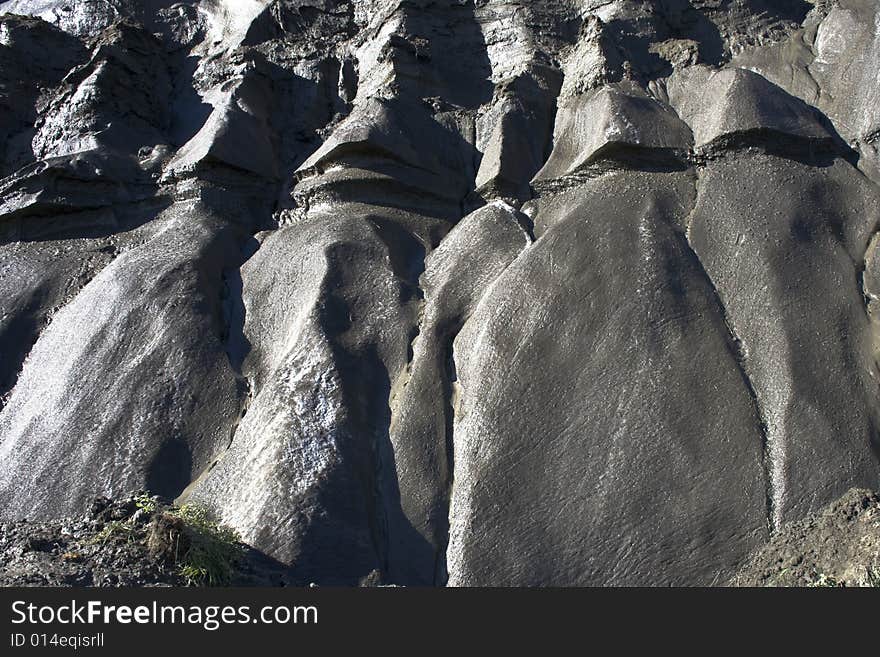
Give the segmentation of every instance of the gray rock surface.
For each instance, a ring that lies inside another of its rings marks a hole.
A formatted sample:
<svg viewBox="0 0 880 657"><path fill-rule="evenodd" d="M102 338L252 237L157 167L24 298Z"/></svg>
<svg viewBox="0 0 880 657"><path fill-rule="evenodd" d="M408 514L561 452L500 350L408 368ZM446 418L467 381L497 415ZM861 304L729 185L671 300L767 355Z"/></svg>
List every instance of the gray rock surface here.
<svg viewBox="0 0 880 657"><path fill-rule="evenodd" d="M880 312L879 6L870 0L595 1L591 0L150 0L12 0L0 8L0 519L45 521L77 514L96 494L117 497L138 489L207 505L297 582L486 585L708 584L725 582L788 521L796 522L854 487L880 489Z"/></svg>
<svg viewBox="0 0 880 657"><path fill-rule="evenodd" d="M872 483L877 467L878 395L871 326L857 279L870 232L880 219L877 190L847 163L837 160L825 166L810 166L785 158L747 153L710 164L700 175L699 193L689 227L691 242L718 291L732 332L742 342L744 371L749 378L762 413L770 468L768 478L775 525L815 509L820 500L835 499L845 492L850 482Z"/></svg>
<svg viewBox="0 0 880 657"><path fill-rule="evenodd" d="M674 584L712 580L719 567L765 539L768 530L759 417L742 374L717 296L680 227L689 207L693 186L689 173L612 173L539 201L538 215L550 224L532 247L498 278L454 343L461 393L454 435L455 466L448 556L451 582L459 585ZM538 487L527 483L541 472Z"/></svg>

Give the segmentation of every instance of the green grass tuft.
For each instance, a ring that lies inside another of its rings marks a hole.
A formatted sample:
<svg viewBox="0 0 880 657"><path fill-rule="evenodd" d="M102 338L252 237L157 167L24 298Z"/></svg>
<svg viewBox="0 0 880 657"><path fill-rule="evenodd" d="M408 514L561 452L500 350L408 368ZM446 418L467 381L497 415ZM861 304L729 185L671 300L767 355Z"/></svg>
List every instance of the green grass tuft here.
<svg viewBox="0 0 880 657"><path fill-rule="evenodd" d="M243 553L239 535L232 529L219 523L209 509L197 504L185 504L170 513L182 520L185 524L189 545L184 554L180 556L178 563L178 574L186 580L188 585L198 585L221 586L229 583L236 563Z"/></svg>
<svg viewBox="0 0 880 657"><path fill-rule="evenodd" d="M117 538L124 538L128 541L133 540L132 531L133 533L133 525L127 521L114 520L106 524L95 536L91 538L90 543L95 544L104 544Z"/></svg>
<svg viewBox="0 0 880 657"><path fill-rule="evenodd" d="M143 511L148 514L152 514L157 510L158 506L157 499L147 494L142 494L135 497L135 504L136 508Z"/></svg>

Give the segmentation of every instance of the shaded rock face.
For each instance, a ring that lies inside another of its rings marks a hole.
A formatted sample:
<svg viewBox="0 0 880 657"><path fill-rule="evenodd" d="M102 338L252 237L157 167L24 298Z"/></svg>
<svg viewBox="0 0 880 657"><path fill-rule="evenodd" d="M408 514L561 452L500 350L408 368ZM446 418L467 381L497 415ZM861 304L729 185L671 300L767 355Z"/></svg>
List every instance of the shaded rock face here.
<svg viewBox="0 0 880 657"><path fill-rule="evenodd" d="M563 0L538 1L230 0L119 2L13 0L0 8L0 517L44 520L79 513L90 498L138 489L209 505L248 542L288 568L291 581L352 585L367 577L404 585L522 585L705 584L725 581L787 521L796 521L854 487L880 488L880 394L877 381L880 194L878 53L880 8L867 0L666 2Z"/></svg>

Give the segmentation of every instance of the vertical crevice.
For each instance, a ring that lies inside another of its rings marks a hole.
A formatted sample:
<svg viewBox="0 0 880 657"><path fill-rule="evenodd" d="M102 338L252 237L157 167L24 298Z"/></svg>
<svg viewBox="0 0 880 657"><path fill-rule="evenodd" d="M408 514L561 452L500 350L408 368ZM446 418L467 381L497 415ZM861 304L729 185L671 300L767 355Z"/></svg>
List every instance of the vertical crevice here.
<svg viewBox="0 0 880 657"><path fill-rule="evenodd" d="M778 453L778 448L760 397L749 373L748 350L728 313L726 304L711 275L704 265L699 255L691 243L690 236L691 223L698 206L700 187L700 178L698 168L695 172L693 205L685 221L685 232L681 237L685 249L691 256L696 266L705 278L726 330L729 348L745 388L750 398L758 421L762 444L762 465L764 485L765 514L768 530L771 534L778 529L782 520L782 503L784 492L783 459Z"/></svg>
<svg viewBox="0 0 880 657"><path fill-rule="evenodd" d="M445 586L448 580L448 573L446 555L449 542L450 525L449 517L455 468L454 427L457 402L457 391L458 383L454 354L454 345L455 335L451 335L445 339L443 346L444 367L442 372L443 394L443 407L445 423L445 443L447 476L444 485L446 512L443 517L442 526L437 529L441 532L437 547L435 574L435 586Z"/></svg>
<svg viewBox="0 0 880 657"><path fill-rule="evenodd" d="M420 577L412 570L412 563L418 563L420 559L430 558L430 546L414 527L404 511L398 459L393 438L396 426L401 416L401 405L405 397L404 392L411 381L414 361L424 339L426 303L421 277L425 270L426 246L419 238L406 228L393 221L372 214L365 219L385 249L388 269L398 285L399 297L395 300L408 314L405 361L394 359L395 372L388 369L389 363L376 354L376 369L381 368L383 383L387 383L385 404L375 432L379 442L373 447L376 455L376 519L381 566L386 582L398 584L430 584L430 574Z"/></svg>
<svg viewBox="0 0 880 657"><path fill-rule="evenodd" d="M424 244L408 230L391 221L370 215L366 220L386 249L390 270L401 287L401 303L414 305L414 317L408 339L408 347L405 368L394 383L389 396L389 406L391 410L390 424L393 429L399 401L409 380L416 349L421 336L426 304L425 292L421 284L421 276L425 270L426 262L426 249Z"/></svg>

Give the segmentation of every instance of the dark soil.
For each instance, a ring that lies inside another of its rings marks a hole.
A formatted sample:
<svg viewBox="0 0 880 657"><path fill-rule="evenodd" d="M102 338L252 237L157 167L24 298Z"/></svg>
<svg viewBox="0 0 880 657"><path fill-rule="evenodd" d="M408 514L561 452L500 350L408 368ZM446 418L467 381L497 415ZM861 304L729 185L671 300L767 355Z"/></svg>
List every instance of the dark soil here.
<svg viewBox="0 0 880 657"><path fill-rule="evenodd" d="M48 522L14 521L0 524L0 586L66 586L89 587L156 586L184 586L189 582L179 574L176 558L187 541L181 521L168 513L169 506L158 499L154 508L143 508L143 498L133 494L121 500L96 499L83 516ZM234 586L283 586L289 584L285 566L242 543L240 558L234 563L234 572L228 583Z"/></svg>
<svg viewBox="0 0 880 657"><path fill-rule="evenodd" d="M794 587L817 586L880 586L880 494L866 490L854 489L818 513L803 520L787 524L774 536L769 544L757 552L729 583L735 586L781 586Z"/></svg>

